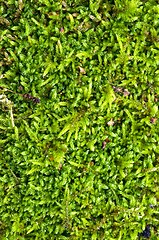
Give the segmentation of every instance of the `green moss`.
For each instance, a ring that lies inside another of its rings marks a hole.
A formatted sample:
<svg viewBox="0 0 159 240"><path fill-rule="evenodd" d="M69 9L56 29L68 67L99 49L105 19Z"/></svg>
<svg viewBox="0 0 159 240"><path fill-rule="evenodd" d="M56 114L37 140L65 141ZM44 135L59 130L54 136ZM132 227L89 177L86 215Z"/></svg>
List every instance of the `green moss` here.
<svg viewBox="0 0 159 240"><path fill-rule="evenodd" d="M13 104L12 109L13 119L11 119L7 105L1 104L0 111L0 239L113 239L138 239L138 234L143 232L149 224L152 239L158 239L158 203L159 199L158 178L158 144L159 140L158 107L159 82L158 77L158 2L153 0L143 1L83 1L85 0L51 2L52 1L2 1L0 9L1 16L0 21L0 95L5 95L9 102ZM32 100L40 99L38 102Z"/></svg>

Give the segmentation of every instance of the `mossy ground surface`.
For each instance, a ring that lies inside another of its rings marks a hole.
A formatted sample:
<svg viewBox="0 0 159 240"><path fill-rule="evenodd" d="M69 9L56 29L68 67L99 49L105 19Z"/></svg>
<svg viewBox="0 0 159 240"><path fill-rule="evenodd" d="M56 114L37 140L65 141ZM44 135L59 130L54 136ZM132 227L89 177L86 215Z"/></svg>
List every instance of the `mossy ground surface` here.
<svg viewBox="0 0 159 240"><path fill-rule="evenodd" d="M135 0L98 1L74 0L57 1L45 0L16 1L12 0L0 0L0 15L0 94L4 101L0 106L0 239L16 240L35 239L67 239L118 240L136 239L145 237L155 240L159 239L159 145L158 103L159 85L159 6L158 1L152 0L145 1ZM11 119L11 101L13 105L13 119ZM40 103L36 103L33 99L40 99ZM143 232L146 228L148 233Z"/></svg>

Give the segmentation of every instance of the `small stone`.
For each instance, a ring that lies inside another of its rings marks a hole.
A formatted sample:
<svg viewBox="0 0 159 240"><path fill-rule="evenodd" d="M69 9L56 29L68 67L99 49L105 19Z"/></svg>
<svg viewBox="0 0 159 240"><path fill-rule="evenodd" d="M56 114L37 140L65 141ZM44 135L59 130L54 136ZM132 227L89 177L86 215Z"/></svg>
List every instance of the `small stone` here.
<svg viewBox="0 0 159 240"><path fill-rule="evenodd" d="M143 236L145 238L149 238L151 236L150 229L150 225L147 225L145 229L140 235L141 236Z"/></svg>

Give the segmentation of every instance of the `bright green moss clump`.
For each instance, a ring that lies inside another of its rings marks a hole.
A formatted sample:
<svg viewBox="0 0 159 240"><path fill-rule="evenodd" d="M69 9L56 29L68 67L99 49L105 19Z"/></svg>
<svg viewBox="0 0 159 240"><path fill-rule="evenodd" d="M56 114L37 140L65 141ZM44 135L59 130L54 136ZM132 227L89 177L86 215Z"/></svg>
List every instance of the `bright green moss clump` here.
<svg viewBox="0 0 159 240"><path fill-rule="evenodd" d="M18 240L31 239L90 239L94 240L137 239L140 233L140 238L150 236L145 234L144 229L150 228L151 239L155 240L159 238L158 228L159 224L158 209L159 203L159 146L158 102L159 86L159 10L158 1L153 0L143 1L136 0L130 1L91 1L77 0L56 1L46 0L34 1L14 0L6 1L2 0L0 8L0 97L0 225L0 239ZM13 120L6 102L2 104L2 96L13 104Z"/></svg>

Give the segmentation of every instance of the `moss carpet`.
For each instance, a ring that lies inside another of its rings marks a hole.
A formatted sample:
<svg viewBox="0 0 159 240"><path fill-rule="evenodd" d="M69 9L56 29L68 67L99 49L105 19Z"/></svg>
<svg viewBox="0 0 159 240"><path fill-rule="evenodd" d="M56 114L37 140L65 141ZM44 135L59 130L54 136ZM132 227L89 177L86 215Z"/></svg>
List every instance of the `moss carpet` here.
<svg viewBox="0 0 159 240"><path fill-rule="evenodd" d="M137 0L112 0L108 1L96 0L66 0L62 1L40 0L7 0L0 0L0 7L0 239L17 240L33 239L42 240L82 239L87 240L127 240L148 239L155 240L159 239L159 128L158 118L159 72L159 2L154 0L141 1Z"/></svg>

